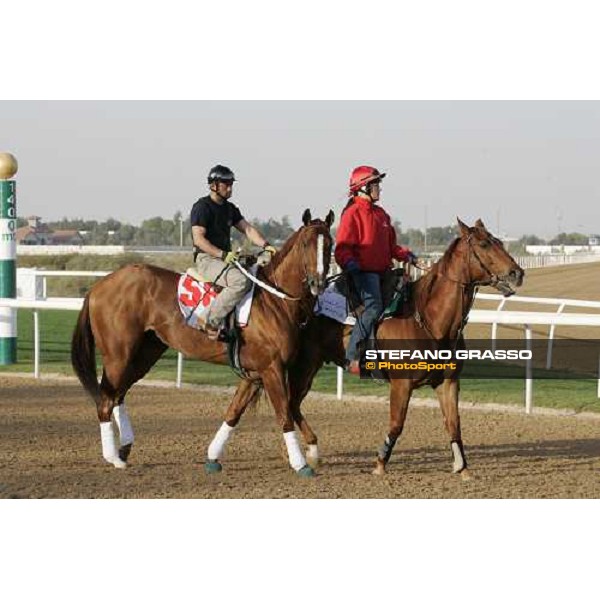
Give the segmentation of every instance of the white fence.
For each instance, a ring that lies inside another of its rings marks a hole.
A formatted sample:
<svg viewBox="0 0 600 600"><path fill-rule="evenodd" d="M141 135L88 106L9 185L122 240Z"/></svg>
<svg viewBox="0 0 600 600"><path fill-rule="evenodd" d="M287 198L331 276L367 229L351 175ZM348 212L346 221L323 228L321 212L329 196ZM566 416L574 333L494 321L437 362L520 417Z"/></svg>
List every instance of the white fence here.
<svg viewBox="0 0 600 600"><path fill-rule="evenodd" d="M44 256L74 254L99 255L116 255L126 253L127 247L120 245L97 245L93 246L79 245L33 245L17 244L17 256Z"/></svg>
<svg viewBox="0 0 600 600"><path fill-rule="evenodd" d="M547 298L541 298L522 296L518 296L504 297L498 294L492 294L478 293L476 298L480 300L490 300L499 302L498 306L496 310L501 311L507 303L517 303L549 305L558 307L555 314L561 314L566 307L588 308L600 310L600 301L591 301L571 299ZM552 323L549 330L546 365L546 369L550 369L552 364L552 357L554 334L557 323ZM492 325L491 337L493 341L493 347L495 350L495 341L497 338L497 329L499 322L495 321Z"/></svg>
<svg viewBox="0 0 600 600"><path fill-rule="evenodd" d="M568 254L524 256L515 257L516 262L524 269L527 269L565 265L594 262L600 262L600 253L589 254L585 253Z"/></svg>
<svg viewBox="0 0 600 600"><path fill-rule="evenodd" d="M60 310L79 311L83 305L83 299L77 298L58 298L42 300L8 299L4 298L0 298L0 307L19 308L28 308L33 309L34 329L34 378L40 378L40 340L39 317L39 310Z"/></svg>
<svg viewBox="0 0 600 600"><path fill-rule="evenodd" d="M29 299L44 299L48 297L47 292L47 279L53 277L88 277L92 278L103 277L111 273L110 271L76 271L44 270L33 268L19 268L17 271L17 297L21 297Z"/></svg>
<svg viewBox="0 0 600 600"><path fill-rule="evenodd" d="M520 267L527 270L528 269L587 263L596 262L600 262L600 252L594 253L554 254L545 254L518 256L514 256L515 260ZM441 253L435 253L427 257L424 261L428 267L441 257Z"/></svg>
<svg viewBox="0 0 600 600"><path fill-rule="evenodd" d="M521 311L515 312L492 310L480 310L474 309L469 312L469 323L486 324L491 324L495 326L499 324L510 325L523 325L527 349L531 350L532 334L531 325L548 325L553 328L559 325L564 326L573 326L600 327L600 314L532 312ZM531 414L533 406L533 382L531 361L527 361L525 377L525 412ZM343 369L338 367L337 382L337 399L343 399ZM598 381L597 395L600 399L600 356L599 358ZM495 329L493 335L495 336Z"/></svg>
<svg viewBox="0 0 600 600"><path fill-rule="evenodd" d="M552 354L551 345L554 332L556 326L573 326L600 327L600 314L578 313L563 313L564 308L568 306L600 309L600 302L565 299L539 298L519 296L505 298L496 294L478 294L477 299L500 301L496 310L470 310L469 323L492 324L492 340L496 339L498 325L523 325L528 348L530 348L532 337L531 326L536 325L550 325L549 351L547 357L547 368L550 368ZM40 378L40 351L39 310L80 310L83 304L83 298L50 298L41 300L11 299L0 298L0 307L25 308L33 309L34 327L34 377ZM544 304L558 306L556 313L546 312L508 311L502 310L507 302L514 302ZM533 383L531 362L526 364L525 385L525 411L531 414L533 405ZM104 276L107 272L90 272L38 271L37 275L46 277L53 276ZM181 387L182 379L183 355L179 352L175 387ZM338 367L337 378L337 396L340 400L343 394L343 370ZM598 396L600 398L600 363L599 365Z"/></svg>

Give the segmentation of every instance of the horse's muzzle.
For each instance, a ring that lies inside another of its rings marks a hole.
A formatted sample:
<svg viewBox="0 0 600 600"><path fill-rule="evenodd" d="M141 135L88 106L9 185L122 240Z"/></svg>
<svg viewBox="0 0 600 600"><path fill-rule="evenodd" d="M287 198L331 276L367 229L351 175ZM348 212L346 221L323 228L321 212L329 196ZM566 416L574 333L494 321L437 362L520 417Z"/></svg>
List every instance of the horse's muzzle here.
<svg viewBox="0 0 600 600"><path fill-rule="evenodd" d="M502 276L497 278L497 281L492 285L506 297L511 296L517 292L512 287L520 287L522 284L524 276L524 271L518 266Z"/></svg>
<svg viewBox="0 0 600 600"><path fill-rule="evenodd" d="M508 283L517 287L519 287L522 285L524 276L524 271L521 267L516 267L510 271L504 279Z"/></svg>

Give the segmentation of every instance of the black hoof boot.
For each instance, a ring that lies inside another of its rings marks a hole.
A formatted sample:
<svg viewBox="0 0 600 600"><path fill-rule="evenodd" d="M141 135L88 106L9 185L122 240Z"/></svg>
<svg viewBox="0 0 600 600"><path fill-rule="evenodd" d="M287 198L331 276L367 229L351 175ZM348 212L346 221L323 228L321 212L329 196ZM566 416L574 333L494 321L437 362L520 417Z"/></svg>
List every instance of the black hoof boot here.
<svg viewBox="0 0 600 600"><path fill-rule="evenodd" d="M132 448L132 443L120 447L119 452L119 457L122 461L127 462L129 456Z"/></svg>

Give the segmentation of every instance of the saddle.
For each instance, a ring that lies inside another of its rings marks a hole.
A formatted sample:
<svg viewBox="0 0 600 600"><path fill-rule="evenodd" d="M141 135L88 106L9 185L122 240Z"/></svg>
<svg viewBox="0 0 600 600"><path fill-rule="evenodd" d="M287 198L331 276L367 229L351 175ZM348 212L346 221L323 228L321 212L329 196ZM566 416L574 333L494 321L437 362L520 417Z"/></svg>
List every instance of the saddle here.
<svg viewBox="0 0 600 600"><path fill-rule="evenodd" d="M180 310L187 325L200 330L204 330L202 325L213 302L224 288L213 282L204 279L195 267L191 267L185 273L181 275L178 284L177 297ZM246 373L240 362L241 330L247 326L252 303L254 288L254 284L250 290L227 316L216 340L227 344L229 362L231 367L238 376L245 377ZM256 257L252 256L240 257L240 262L251 271L255 271L252 267L256 262Z"/></svg>
<svg viewBox="0 0 600 600"><path fill-rule="evenodd" d="M398 268L387 271L382 278L382 297L384 310L379 320L408 313L412 287L412 282L405 279L405 272L403 268ZM348 274L344 273L336 280L335 285L336 291L345 297L348 304L349 312L355 314L360 314L364 308L358 291L353 280Z"/></svg>
<svg viewBox="0 0 600 600"><path fill-rule="evenodd" d="M201 324L205 319L212 304L224 287L204 278L195 267L191 267L179 278L177 296L180 309L184 317L186 324L202 330ZM253 293L253 287L225 319L225 325L229 330L232 321L234 327L236 322L242 328L247 325ZM252 255L240 256L239 262L247 269L253 271L252 267L256 262L256 258Z"/></svg>

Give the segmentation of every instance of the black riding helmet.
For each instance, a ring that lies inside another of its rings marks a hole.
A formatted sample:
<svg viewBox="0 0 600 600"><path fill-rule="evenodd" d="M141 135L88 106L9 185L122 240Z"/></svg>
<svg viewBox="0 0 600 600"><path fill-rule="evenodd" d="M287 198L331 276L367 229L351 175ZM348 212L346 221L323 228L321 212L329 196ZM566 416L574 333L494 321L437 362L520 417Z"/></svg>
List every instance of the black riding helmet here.
<svg viewBox="0 0 600 600"><path fill-rule="evenodd" d="M233 183L235 179L233 171L227 167L222 165L217 165L211 169L208 176L208 183L209 185L215 182Z"/></svg>

